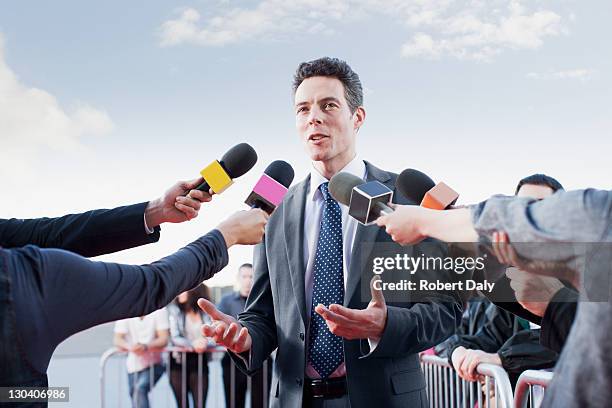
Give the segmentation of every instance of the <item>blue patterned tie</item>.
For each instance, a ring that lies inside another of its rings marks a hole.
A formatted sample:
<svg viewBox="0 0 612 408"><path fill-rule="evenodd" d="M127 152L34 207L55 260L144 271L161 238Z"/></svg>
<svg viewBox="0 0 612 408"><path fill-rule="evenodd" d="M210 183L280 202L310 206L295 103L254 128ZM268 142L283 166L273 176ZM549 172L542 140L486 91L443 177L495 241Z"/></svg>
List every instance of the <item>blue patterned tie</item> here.
<svg viewBox="0 0 612 408"><path fill-rule="evenodd" d="M309 361L322 378L326 378L337 369L344 359L342 338L331 333L322 317L314 311L315 306L322 304L328 306L333 303L342 305L344 298L343 260L342 229L342 216L340 206L331 196L328 189L328 183L324 183L319 187L325 201L322 216L315 258L310 328L309 341Z"/></svg>

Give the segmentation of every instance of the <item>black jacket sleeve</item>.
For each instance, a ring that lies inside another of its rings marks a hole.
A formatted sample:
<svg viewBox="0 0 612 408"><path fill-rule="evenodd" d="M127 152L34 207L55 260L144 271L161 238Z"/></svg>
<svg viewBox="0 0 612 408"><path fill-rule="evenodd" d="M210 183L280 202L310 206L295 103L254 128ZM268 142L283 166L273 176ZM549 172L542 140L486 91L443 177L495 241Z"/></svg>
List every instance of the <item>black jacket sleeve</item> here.
<svg viewBox="0 0 612 408"><path fill-rule="evenodd" d="M490 303L485 297L475 297L469 300L467 307L463 314L461 323L454 334L443 342L435 346L434 350L437 355L443 358L449 358L449 352L453 350L458 342L460 342L462 337L475 334L482 326L488 322L486 310Z"/></svg>
<svg viewBox="0 0 612 408"><path fill-rule="evenodd" d="M55 248L67 250L88 257L106 254L158 241L161 230L157 226L153 234L147 234L144 227L144 213L147 203L138 204L110 209L102 209L89 211L81 214L73 214L55 218L21 219L0 219L0 246L7 248L21 247L29 244L44 248Z"/></svg>
<svg viewBox="0 0 612 408"><path fill-rule="evenodd" d="M561 352L572 326L576 313L577 304L579 293L569 288L562 288L554 295L549 304L542 319L540 341L542 345L557 352Z"/></svg>
<svg viewBox="0 0 612 408"><path fill-rule="evenodd" d="M514 333L514 316L507 311L499 308L491 303L487 308L486 313L488 316L488 322L483 325L474 335L466 335L460 336L453 346L449 351L449 361L455 348L462 346L468 349L476 349L491 353L497 352L500 348Z"/></svg>
<svg viewBox="0 0 612 408"><path fill-rule="evenodd" d="M501 360L502 366L508 373L519 374L528 369L541 369L553 367L557 360L559 354L545 347L540 344L540 330L536 330L527 329L518 332L504 343L497 353Z"/></svg>
<svg viewBox="0 0 612 408"><path fill-rule="evenodd" d="M42 249L32 246L0 251L0 254L9 254L8 265L11 276L11 292L13 296L16 326L24 353L38 371L45 372L53 351L59 343L71 335L99 324L120 319L145 315L165 306L180 293L192 288L221 270L228 262L227 248L222 234L218 230L214 230L174 253L153 263L144 265L131 265L93 261L63 250L53 249Z"/></svg>

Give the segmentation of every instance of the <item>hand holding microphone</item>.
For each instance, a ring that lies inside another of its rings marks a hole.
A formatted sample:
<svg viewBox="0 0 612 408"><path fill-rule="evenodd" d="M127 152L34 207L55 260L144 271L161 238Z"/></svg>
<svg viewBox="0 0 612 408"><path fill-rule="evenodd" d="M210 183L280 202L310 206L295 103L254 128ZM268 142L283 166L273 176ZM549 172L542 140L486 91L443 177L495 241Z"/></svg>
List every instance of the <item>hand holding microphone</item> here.
<svg viewBox="0 0 612 408"><path fill-rule="evenodd" d="M221 193L233 183L232 179L242 176L252 168L257 160L257 154L251 146L244 142L233 147L225 153L220 161L214 161L201 171L201 177L188 181L178 182L165 192L163 196L149 202L145 211L146 226L152 229L165 222L178 223L191 220L197 216L202 202L210 202L212 193Z"/></svg>
<svg viewBox="0 0 612 408"><path fill-rule="evenodd" d="M401 205L393 205L394 212L383 215L376 220L376 225L384 228L394 241L402 245L406 245L418 243L426 237L421 230L421 224L420 220L426 216L425 208L417 206ZM435 182L427 175L417 170L411 169L405 169L398 177L396 181L396 187L401 194L410 200L415 203L422 203L429 192L436 187Z"/></svg>
<svg viewBox="0 0 612 408"><path fill-rule="evenodd" d="M246 245L253 245L261 242L269 216L266 212L260 209L250 209L236 212L218 225L217 228L221 233L225 240L227 248L237 244Z"/></svg>
<svg viewBox="0 0 612 408"><path fill-rule="evenodd" d="M404 245L417 243L427 237L432 237L448 242L474 242L479 238L471 226L471 212L467 209L460 209L445 211L438 211L453 207L459 194L443 183L436 184L422 172L412 169L406 169L396 179L396 187L399 192L416 203L422 203L418 206L396 205L394 213L385 215L377 219L376 224L384 228L394 241Z"/></svg>
<svg viewBox="0 0 612 408"><path fill-rule="evenodd" d="M185 196L185 194L193 189L198 185L202 183L202 178L198 178L190 181L180 181L176 183L164 192L162 196L149 202L145 210L145 219L147 227L152 229L163 223L178 223L191 220L197 216L202 202L207 202L211 200L210 194L197 190L193 196Z"/></svg>
<svg viewBox="0 0 612 408"><path fill-rule="evenodd" d="M423 207L408 205L393 205L394 211L377 218L375 222L379 227L383 227L389 236L396 242L403 245L417 244L428 236L423 232L423 227L427 222L428 212L434 211Z"/></svg>

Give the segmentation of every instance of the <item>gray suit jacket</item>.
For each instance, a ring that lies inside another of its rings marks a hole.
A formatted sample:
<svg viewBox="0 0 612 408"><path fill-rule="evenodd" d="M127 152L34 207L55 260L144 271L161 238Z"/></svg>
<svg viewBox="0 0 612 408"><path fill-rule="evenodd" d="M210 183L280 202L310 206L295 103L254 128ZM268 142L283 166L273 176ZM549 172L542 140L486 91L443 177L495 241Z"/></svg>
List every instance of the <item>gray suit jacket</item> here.
<svg viewBox="0 0 612 408"><path fill-rule="evenodd" d="M278 349L274 367L270 403L272 407L301 407L306 359L307 306L305 300L305 275L303 247L305 202L309 186L309 176L304 181L292 187L269 220L264 241L256 247L254 258L254 284L244 312L240 314L240 322L248 328L253 340L250 356L231 356L239 367L248 374L256 371L273 350ZM367 340L345 340L344 345L349 397L353 408L377 406L386 407L428 407L424 379L419 363L418 352L433 346L450 336L461 319L460 305L453 297L440 300L396 307L389 305L386 327L378 346L370 353ZM359 225L354 241L352 257L345 290L345 306L357 309L366 308L367 302L361 302L360 273L361 243L391 241L390 237L379 227ZM379 169L366 162L368 181L376 179L395 191L396 175ZM394 193L396 202L407 204L407 200Z"/></svg>

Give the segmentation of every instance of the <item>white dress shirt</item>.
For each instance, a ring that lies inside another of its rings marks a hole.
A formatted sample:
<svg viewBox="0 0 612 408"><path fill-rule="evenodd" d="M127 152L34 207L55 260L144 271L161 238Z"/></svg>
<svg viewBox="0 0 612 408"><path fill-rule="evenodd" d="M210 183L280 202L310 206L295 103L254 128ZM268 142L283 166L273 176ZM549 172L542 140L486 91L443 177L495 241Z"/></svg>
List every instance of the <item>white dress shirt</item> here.
<svg viewBox="0 0 612 408"><path fill-rule="evenodd" d="M305 264L305 294L307 315L309 319L311 311L314 274L314 267L321 220L324 204L324 200L318 186L329 181L317 171L313 165L310 175L310 185L305 204L303 248ZM352 249L356 231L359 223L348 214L349 208L339 203L342 214L343 265L344 286L346 287L348 272L350 265ZM366 180L366 167L364 162L356 156L353 160L346 165L340 172L346 172ZM320 378L313 366L308 362L305 375L310 378ZM347 371L343 362L329 377L335 377L344 376ZM306 350L309 351L309 338L307 334L306 339Z"/></svg>

